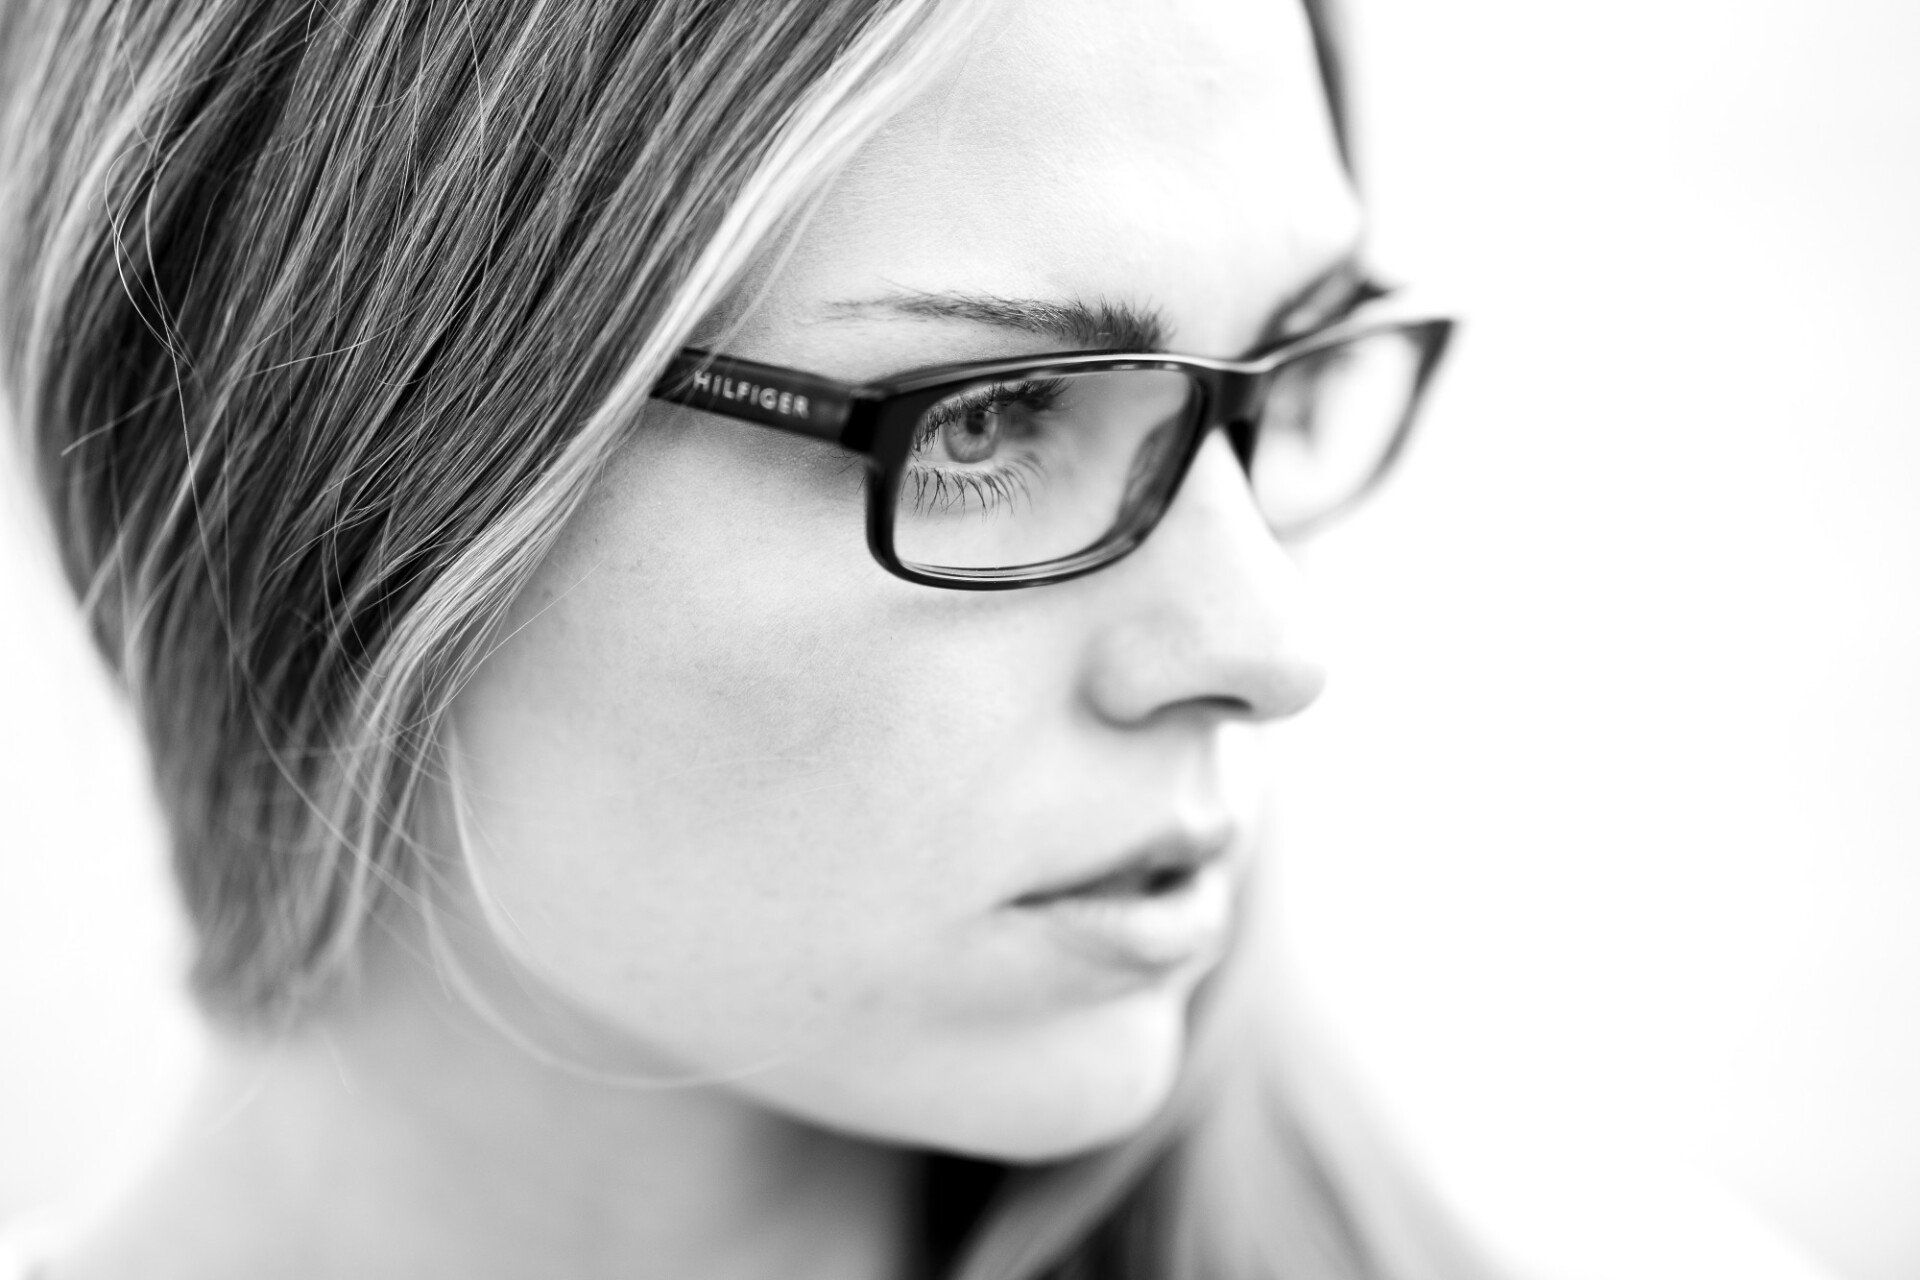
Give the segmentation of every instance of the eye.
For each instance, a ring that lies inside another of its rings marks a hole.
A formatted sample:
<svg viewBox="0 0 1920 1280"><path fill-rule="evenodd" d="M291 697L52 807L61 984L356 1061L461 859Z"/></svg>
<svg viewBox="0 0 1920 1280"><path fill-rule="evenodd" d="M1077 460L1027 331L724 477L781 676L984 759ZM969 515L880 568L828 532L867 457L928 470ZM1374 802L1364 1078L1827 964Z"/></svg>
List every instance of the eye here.
<svg viewBox="0 0 1920 1280"><path fill-rule="evenodd" d="M934 464L976 465L991 460L1012 440L1031 440L1040 429L1039 418L1053 408L1061 390L1054 380L978 386L938 402L922 417L914 452L922 461Z"/></svg>
<svg viewBox="0 0 1920 1280"><path fill-rule="evenodd" d="M952 461L964 464L983 462L992 456L998 447L1004 430L1005 405L976 402L948 421L941 429L941 442Z"/></svg>

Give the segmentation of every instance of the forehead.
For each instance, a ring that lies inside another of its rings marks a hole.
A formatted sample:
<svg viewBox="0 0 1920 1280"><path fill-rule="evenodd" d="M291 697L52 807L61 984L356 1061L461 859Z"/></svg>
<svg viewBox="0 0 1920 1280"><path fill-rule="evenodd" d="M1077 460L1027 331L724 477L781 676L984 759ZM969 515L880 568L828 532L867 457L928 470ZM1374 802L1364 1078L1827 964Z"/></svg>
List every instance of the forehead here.
<svg viewBox="0 0 1920 1280"><path fill-rule="evenodd" d="M917 291L1136 303L1159 312L1177 349L1235 355L1258 339L1263 323L1283 297L1353 245L1359 216L1335 146L1306 18L1296 0L1015 0L997 7L948 74L881 130L835 183L786 262L762 319L777 325L806 327L837 301ZM1006 336L956 334L951 325L928 325L924 340L928 362L989 354ZM879 370L844 368L837 371L861 377Z"/></svg>

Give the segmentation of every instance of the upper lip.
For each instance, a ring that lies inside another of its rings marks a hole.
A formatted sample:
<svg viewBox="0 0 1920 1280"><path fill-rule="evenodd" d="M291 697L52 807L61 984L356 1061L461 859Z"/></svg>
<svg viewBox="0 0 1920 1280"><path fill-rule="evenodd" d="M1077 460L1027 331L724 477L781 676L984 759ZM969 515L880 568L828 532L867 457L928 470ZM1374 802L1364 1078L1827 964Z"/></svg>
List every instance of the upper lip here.
<svg viewBox="0 0 1920 1280"><path fill-rule="evenodd" d="M1183 828L1164 832L1103 863L1026 891L1012 900L1015 906L1034 905L1092 890L1108 879L1167 871L1190 872L1224 857L1235 843L1236 833L1233 827L1225 824L1203 828Z"/></svg>

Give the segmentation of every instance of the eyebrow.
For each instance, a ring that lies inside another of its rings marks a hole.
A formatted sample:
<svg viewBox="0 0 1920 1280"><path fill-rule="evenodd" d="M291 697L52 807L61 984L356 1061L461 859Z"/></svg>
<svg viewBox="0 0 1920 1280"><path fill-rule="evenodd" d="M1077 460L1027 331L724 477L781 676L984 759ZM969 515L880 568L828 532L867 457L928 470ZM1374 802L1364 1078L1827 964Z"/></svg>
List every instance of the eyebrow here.
<svg viewBox="0 0 1920 1280"><path fill-rule="evenodd" d="M836 302L828 308L832 319L856 319L879 313L922 318L958 320L1018 331L1080 347L1121 350L1160 351L1166 344L1166 325L1156 310L1129 302L1027 299L986 294L904 291L872 299Z"/></svg>
<svg viewBox="0 0 1920 1280"><path fill-rule="evenodd" d="M1085 349L1148 352L1166 352L1168 327L1158 308L1129 301L1019 298L980 293L903 290L873 298L837 301L827 307L829 320L860 319L878 314L969 322L1025 333ZM1380 292L1361 267L1357 251L1346 253L1281 301L1262 326L1262 342L1276 340L1302 319L1322 322L1316 312L1335 319Z"/></svg>

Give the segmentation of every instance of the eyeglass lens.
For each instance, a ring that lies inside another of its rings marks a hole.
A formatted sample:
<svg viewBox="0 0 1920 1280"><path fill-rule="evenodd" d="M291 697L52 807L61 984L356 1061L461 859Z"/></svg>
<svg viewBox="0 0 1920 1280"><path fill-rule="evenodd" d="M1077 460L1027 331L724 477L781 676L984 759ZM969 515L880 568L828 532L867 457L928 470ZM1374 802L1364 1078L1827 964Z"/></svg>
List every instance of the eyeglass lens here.
<svg viewBox="0 0 1920 1280"><path fill-rule="evenodd" d="M921 569L972 571L1031 567L1069 559L1117 539L1164 507L1198 420L1204 392L1182 371L1136 368L1087 372L1062 371L1015 381L983 382L949 395L922 414L895 499L894 551L902 562ZM1290 361L1274 378L1255 447L1251 478L1257 502L1276 531L1296 527L1346 501L1370 480L1399 431L1420 366L1420 348L1411 335L1386 329Z"/></svg>
<svg viewBox="0 0 1920 1280"><path fill-rule="evenodd" d="M1276 533L1294 531L1332 512L1358 496L1377 475L1405 425L1420 378L1425 349L1414 332L1390 329L1364 334L1342 344L1302 356L1282 367L1270 386L1251 465L1251 481L1258 505Z"/></svg>

